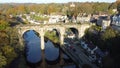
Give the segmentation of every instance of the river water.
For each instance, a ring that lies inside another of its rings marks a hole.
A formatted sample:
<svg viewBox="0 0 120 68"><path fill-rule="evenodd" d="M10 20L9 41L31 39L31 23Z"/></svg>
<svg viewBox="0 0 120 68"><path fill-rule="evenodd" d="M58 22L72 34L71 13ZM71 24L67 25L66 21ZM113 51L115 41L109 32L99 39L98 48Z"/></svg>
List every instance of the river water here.
<svg viewBox="0 0 120 68"><path fill-rule="evenodd" d="M28 64L28 68L77 68L76 66L70 58L63 52L62 51L59 47L58 45L54 45L50 40L47 40L45 43L45 50L41 50L40 43L40 39L35 33L33 30L31 30L29 31L24 34L25 46L25 51L26 61Z"/></svg>

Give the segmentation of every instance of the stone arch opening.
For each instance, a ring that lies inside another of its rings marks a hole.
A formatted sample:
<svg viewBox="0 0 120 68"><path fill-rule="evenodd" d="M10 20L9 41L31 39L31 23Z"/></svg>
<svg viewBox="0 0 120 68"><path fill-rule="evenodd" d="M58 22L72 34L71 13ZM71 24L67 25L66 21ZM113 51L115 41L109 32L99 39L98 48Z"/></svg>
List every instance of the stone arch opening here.
<svg viewBox="0 0 120 68"><path fill-rule="evenodd" d="M25 37L26 35L27 37L27 32L33 31L37 37L40 37L40 34L35 30L27 30L23 32L22 35L23 40Z"/></svg>
<svg viewBox="0 0 120 68"><path fill-rule="evenodd" d="M58 29L54 29L51 31L55 31L56 35L56 36L60 37L60 31L56 30Z"/></svg>
<svg viewBox="0 0 120 68"><path fill-rule="evenodd" d="M24 40L25 36L27 36L27 32L31 31L29 30L27 30L23 32L22 37Z"/></svg>
<svg viewBox="0 0 120 68"><path fill-rule="evenodd" d="M34 41L32 42L36 41L34 42L37 42L41 43L40 39L41 41L41 36L40 35L36 30L28 29L29 30L24 30L21 35L22 40L23 38L22 44L23 42L23 49L26 49L26 45L30 43L28 42ZM37 38L37 39L34 38L38 37ZM34 39L35 39L36 40L34 40ZM41 47L41 44L40 45Z"/></svg>
<svg viewBox="0 0 120 68"><path fill-rule="evenodd" d="M23 42L24 42L24 53L25 53L25 57L26 57L27 62L29 62L29 63L37 63L40 62L42 60L42 57L41 57L41 44L40 43L42 42L40 41L41 40L41 37L39 36L39 33L37 31L34 30L26 30L23 32L23 35L22 35L24 41ZM39 37L40 37L40 38Z"/></svg>
<svg viewBox="0 0 120 68"><path fill-rule="evenodd" d="M55 43L60 43L59 38L60 40L60 33L58 29L52 28L54 29L49 29L45 31L45 36L44 34L45 38L46 38L54 42ZM46 40L45 39L45 41L46 41Z"/></svg>
<svg viewBox="0 0 120 68"><path fill-rule="evenodd" d="M33 40L36 36L37 37L40 39L36 39L37 42L40 42L41 39L40 38L41 38L39 33L37 31L33 30L28 30L24 31L21 38L23 39L23 42L26 47L27 42L28 44L30 40L33 41L35 40Z"/></svg>
<svg viewBox="0 0 120 68"><path fill-rule="evenodd" d="M78 29L77 29L73 27L69 27L71 28L67 28L65 32L66 33L66 37L69 38L78 38L79 34L79 33Z"/></svg>

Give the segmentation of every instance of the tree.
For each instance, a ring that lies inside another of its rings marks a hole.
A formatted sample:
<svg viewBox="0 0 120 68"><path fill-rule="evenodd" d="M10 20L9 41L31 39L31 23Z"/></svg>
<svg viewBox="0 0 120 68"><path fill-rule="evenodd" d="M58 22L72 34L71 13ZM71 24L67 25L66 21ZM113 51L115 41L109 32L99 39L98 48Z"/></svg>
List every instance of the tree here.
<svg viewBox="0 0 120 68"><path fill-rule="evenodd" d="M101 3L97 2L96 4L95 2L93 6L92 6L94 10L93 13L106 12L107 12L109 5L109 3Z"/></svg>
<svg viewBox="0 0 120 68"><path fill-rule="evenodd" d="M106 49L111 53L109 54L113 57L118 57L119 55L120 48L119 50L120 46L119 47L120 41L119 43L120 39L120 34L119 36L120 33L116 31L111 28L107 28L105 32L101 35L101 39L103 40L104 46L105 48L106 46Z"/></svg>
<svg viewBox="0 0 120 68"><path fill-rule="evenodd" d="M26 7L24 6L26 5L18 5L20 6L15 6L14 10L15 10L16 10L17 15L18 14L28 13L26 12L28 12ZM12 11L14 12L16 12L14 11Z"/></svg>
<svg viewBox="0 0 120 68"><path fill-rule="evenodd" d="M78 8L79 12L84 13L91 14L93 11L92 4L87 2L80 4Z"/></svg>
<svg viewBox="0 0 120 68"><path fill-rule="evenodd" d="M53 31L49 32L51 31L47 31L45 34L45 37L51 40L55 43L59 43L59 37L55 34L57 33Z"/></svg>
<svg viewBox="0 0 120 68"><path fill-rule="evenodd" d="M86 30L85 33L85 38L89 41L91 41L95 44L93 45L98 45L100 43L98 43L100 40L100 35L99 34L101 30L101 27L99 26L92 26L92 27Z"/></svg>
<svg viewBox="0 0 120 68"><path fill-rule="evenodd" d="M114 68L114 59L109 56L105 56L103 59L103 68Z"/></svg>
<svg viewBox="0 0 120 68"><path fill-rule="evenodd" d="M107 28L105 32L102 34L101 39L105 41L111 39L111 38L115 38L116 37L116 33L115 30L114 30L110 27L108 28Z"/></svg>
<svg viewBox="0 0 120 68"><path fill-rule="evenodd" d="M7 62L8 64L12 61L17 57L17 53L16 55L14 48L10 46L6 45L7 46L3 46L1 49L3 53L7 59Z"/></svg>
<svg viewBox="0 0 120 68"><path fill-rule="evenodd" d="M120 15L120 1L115 2L117 3L117 10Z"/></svg>
<svg viewBox="0 0 120 68"><path fill-rule="evenodd" d="M0 68L3 68L7 63L7 61L5 57L3 56L1 52L0 53Z"/></svg>
<svg viewBox="0 0 120 68"><path fill-rule="evenodd" d="M5 28L9 26L9 23L4 20L0 20L0 30L2 30L7 29Z"/></svg>
<svg viewBox="0 0 120 68"><path fill-rule="evenodd" d="M55 4L54 3L50 3L52 4L49 4L47 10L48 14L50 14L56 12L57 9L55 8L57 8Z"/></svg>
<svg viewBox="0 0 120 68"><path fill-rule="evenodd" d="M5 31L0 31L0 46L7 45L9 44L8 36Z"/></svg>

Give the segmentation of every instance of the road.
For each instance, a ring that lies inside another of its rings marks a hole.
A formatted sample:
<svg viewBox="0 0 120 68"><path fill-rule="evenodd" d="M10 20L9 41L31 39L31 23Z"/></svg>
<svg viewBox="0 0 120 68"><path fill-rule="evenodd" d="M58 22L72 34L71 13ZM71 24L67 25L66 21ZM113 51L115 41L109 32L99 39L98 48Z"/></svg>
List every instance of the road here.
<svg viewBox="0 0 120 68"><path fill-rule="evenodd" d="M81 65L87 64L91 66L93 68L99 68L97 66L91 63L88 56L84 54L83 49L79 47L79 46L74 43L76 42L70 39L65 39L65 41L67 44L63 46L65 48L65 52L66 51L70 54L68 55L72 55L70 56L75 59L74 61L79 64L77 65L81 68L83 66Z"/></svg>

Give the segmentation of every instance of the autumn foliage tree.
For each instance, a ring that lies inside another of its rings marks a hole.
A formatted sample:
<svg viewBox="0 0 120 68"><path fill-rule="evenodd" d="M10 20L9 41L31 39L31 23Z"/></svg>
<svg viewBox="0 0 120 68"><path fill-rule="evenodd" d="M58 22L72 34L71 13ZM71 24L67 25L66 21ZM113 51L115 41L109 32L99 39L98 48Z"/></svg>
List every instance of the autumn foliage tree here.
<svg viewBox="0 0 120 68"><path fill-rule="evenodd" d="M10 24L10 20L12 22L13 19L10 19L8 15L4 14L0 14L0 68L5 68L6 66L7 65L8 65L18 56L15 49L16 48L16 44L15 43L19 41L16 40L15 42L15 39L14 38L15 38L16 34L16 33L12 31L14 31L13 27L10 26L11 22ZM13 35L14 37L13 39Z"/></svg>
<svg viewBox="0 0 120 68"><path fill-rule="evenodd" d="M0 9L2 13L12 14L16 15L17 14L25 13L34 12L44 14L59 13L65 13L68 9L66 11L66 7L70 9L68 10L72 10L72 8L69 8L69 7L71 3L72 2L68 3L56 3L58 4L54 3L42 4L4 4L0 6ZM73 3L75 4L76 8L74 8L75 11L74 12L76 16L76 13L85 13L89 14L97 12L103 12L107 11L110 4L111 3L107 3L101 2L103 3L97 2L82 2L84 3L78 2Z"/></svg>
<svg viewBox="0 0 120 68"><path fill-rule="evenodd" d="M1 48L1 49L4 55L7 59L7 64L8 64L12 61L14 60L15 57L16 59L17 55L15 52L14 48L10 46L6 45Z"/></svg>
<svg viewBox="0 0 120 68"><path fill-rule="evenodd" d="M4 57L0 51L0 68L3 68L7 63L7 59L6 61L5 55Z"/></svg>

